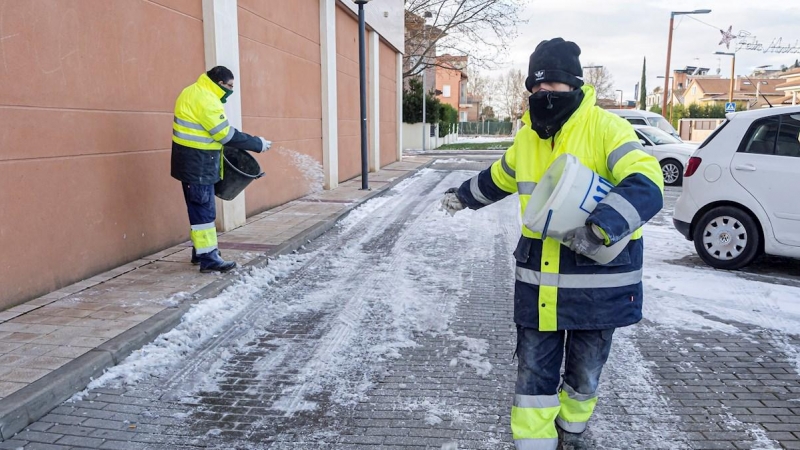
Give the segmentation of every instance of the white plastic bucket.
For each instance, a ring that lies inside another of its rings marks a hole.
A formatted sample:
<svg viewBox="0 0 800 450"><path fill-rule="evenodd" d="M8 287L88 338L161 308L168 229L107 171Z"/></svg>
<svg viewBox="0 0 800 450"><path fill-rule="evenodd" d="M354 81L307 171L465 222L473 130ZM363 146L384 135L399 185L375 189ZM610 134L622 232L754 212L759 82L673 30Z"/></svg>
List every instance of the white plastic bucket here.
<svg viewBox="0 0 800 450"><path fill-rule="evenodd" d="M565 154L558 157L551 165L535 188L527 204L522 220L529 229L542 234L542 238L549 237L562 242L566 233L579 227L584 226L587 218L597 205L613 188L613 184L582 164L574 155ZM607 264L620 254L630 240L630 234L620 241L609 247L602 247L598 253L590 258L601 264Z"/></svg>

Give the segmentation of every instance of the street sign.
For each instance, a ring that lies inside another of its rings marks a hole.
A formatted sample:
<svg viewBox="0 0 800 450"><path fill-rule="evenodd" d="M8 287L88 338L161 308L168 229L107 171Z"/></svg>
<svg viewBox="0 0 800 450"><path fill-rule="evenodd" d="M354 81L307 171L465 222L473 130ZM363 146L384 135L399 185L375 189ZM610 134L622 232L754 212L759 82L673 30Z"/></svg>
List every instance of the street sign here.
<svg viewBox="0 0 800 450"><path fill-rule="evenodd" d="M736 108L736 106L734 102L726 102L725 107L725 112L727 113L731 113L735 112Z"/></svg>

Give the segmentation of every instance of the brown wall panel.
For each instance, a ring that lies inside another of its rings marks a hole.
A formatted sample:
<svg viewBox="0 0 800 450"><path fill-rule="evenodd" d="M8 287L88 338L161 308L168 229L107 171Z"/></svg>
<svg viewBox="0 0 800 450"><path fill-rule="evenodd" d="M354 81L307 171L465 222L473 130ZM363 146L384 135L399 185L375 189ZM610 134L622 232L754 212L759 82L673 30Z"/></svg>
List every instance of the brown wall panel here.
<svg viewBox="0 0 800 450"><path fill-rule="evenodd" d="M2 295L2 307L7 307L19 300L54 290L93 274L107 270L186 239L189 227L179 183L168 176L170 150L124 154L0 162L0 202L2 213L0 220L0 245L4 250L0 258L0 291Z"/></svg>
<svg viewBox="0 0 800 450"><path fill-rule="evenodd" d="M336 16L337 42L337 71L338 135L339 181L344 181L360 175L361 171L360 85L359 78L359 53L358 20L343 8L337 8ZM369 55L367 51L367 68L369 64ZM368 83L366 92L370 92Z"/></svg>
<svg viewBox="0 0 800 450"><path fill-rule="evenodd" d="M321 72L319 30L319 0L294 0L291 8L279 8L262 1L239 1L240 78L239 82L242 99L243 129L249 133L263 136L273 142L273 148L268 153L256 156L266 176L250 185L246 192L246 212L251 215L301 196L318 187L313 184L321 178L322 140ZM315 163L319 166L314 169L309 168Z"/></svg>
<svg viewBox="0 0 800 450"><path fill-rule="evenodd" d="M0 97L0 119L5 125L0 132L0 246L0 310L179 242L188 237L188 225L179 183L169 176L169 151L173 104L179 92L204 70L202 0L86 0L24 1L0 0L0 83L8 87Z"/></svg>
<svg viewBox="0 0 800 450"><path fill-rule="evenodd" d="M379 53L380 63L380 165L382 167L393 162L397 161L397 89L397 67L395 51L381 40Z"/></svg>

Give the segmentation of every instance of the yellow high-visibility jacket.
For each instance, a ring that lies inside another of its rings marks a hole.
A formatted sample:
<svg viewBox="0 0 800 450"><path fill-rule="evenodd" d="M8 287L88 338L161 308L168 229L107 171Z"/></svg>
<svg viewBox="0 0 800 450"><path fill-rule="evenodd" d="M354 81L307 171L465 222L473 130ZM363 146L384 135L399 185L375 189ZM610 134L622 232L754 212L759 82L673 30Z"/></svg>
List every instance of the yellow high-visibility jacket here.
<svg viewBox="0 0 800 450"><path fill-rule="evenodd" d="M173 177L187 183L204 184L214 184L222 178L221 152L225 145L253 151L260 151L262 146L260 139L239 131L229 124L221 100L225 92L220 86L215 84L204 72L197 81L183 90L176 100L173 124L171 171Z"/></svg>

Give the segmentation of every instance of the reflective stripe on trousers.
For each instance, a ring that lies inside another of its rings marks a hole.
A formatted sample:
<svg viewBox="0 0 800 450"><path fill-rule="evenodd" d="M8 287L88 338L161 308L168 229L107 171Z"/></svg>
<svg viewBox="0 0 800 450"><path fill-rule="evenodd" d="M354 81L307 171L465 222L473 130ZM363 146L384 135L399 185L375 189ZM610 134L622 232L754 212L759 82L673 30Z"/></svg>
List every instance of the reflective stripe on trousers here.
<svg viewBox="0 0 800 450"><path fill-rule="evenodd" d="M215 224L215 222L205 224L191 225L191 232L190 234L193 245L198 255L209 253L216 249L218 245Z"/></svg>
<svg viewBox="0 0 800 450"><path fill-rule="evenodd" d="M587 423L591 417L597 402L597 398L596 393L590 394L580 394L567 384L563 382L561 391L559 395L561 406L556 422L560 428L571 433L581 433L586 430Z"/></svg>
<svg viewBox="0 0 800 450"><path fill-rule="evenodd" d="M556 450L558 445L557 432L555 426L555 421L560 409L560 403L558 395L525 395L517 394L512 407L511 418L511 427L516 449L521 450Z"/></svg>

